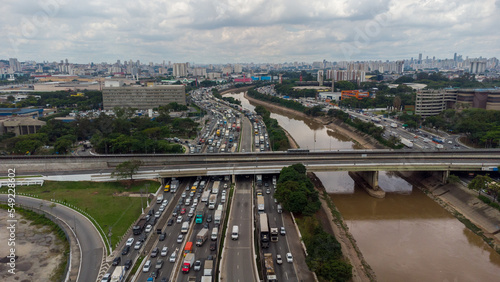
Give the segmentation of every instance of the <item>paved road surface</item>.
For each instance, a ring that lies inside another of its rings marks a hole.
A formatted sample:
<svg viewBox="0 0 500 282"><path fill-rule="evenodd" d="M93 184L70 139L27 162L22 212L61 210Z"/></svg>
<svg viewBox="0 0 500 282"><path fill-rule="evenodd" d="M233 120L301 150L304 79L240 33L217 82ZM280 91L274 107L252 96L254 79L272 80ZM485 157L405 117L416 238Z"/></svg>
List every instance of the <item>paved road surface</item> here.
<svg viewBox="0 0 500 282"><path fill-rule="evenodd" d="M255 260L252 250L253 246L252 237L253 228L252 213L252 194L251 179L246 179L242 176L236 184L231 213L231 217L228 223L225 246L221 268L221 281L231 281L240 282L247 281L251 282L259 280L255 276L254 268ZM238 240L231 240L232 225L239 225L239 236Z"/></svg>
<svg viewBox="0 0 500 282"><path fill-rule="evenodd" d="M50 202L38 199L20 196L16 196L16 202L24 206L37 208L48 212L58 217L67 223L72 227L76 229L76 234L80 243L82 252L82 260L80 276L78 281L96 281L99 274L100 267L103 260L103 255L105 251L105 246L98 232L87 218L67 207L58 204L54 207L48 207L52 203ZM6 201L8 195L0 195L0 201Z"/></svg>

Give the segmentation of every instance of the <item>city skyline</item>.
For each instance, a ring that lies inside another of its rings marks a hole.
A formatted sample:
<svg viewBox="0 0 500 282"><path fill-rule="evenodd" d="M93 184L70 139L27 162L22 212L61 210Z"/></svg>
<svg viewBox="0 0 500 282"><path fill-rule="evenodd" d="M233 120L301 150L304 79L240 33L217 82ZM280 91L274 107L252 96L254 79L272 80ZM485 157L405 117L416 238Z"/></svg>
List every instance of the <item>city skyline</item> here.
<svg viewBox="0 0 500 282"><path fill-rule="evenodd" d="M82 3L71 0L49 0L38 3L34 1L26 0L4 4L4 17L0 18L1 31L0 58L17 58L21 61L58 61L66 58L73 63L102 62L110 63L131 58L145 62L194 62L204 64L280 62L349 61L416 59L420 53L431 58L453 59L455 52L471 58L482 56L486 58L496 57L500 50L500 35L490 32L496 30L495 17L499 11L499 2L492 0L482 2L456 1L452 3L412 1L402 3L390 1L364 1L360 3L345 3L337 1L311 1L306 4L300 1L198 1L194 3L179 1L126 1L114 1Z"/></svg>

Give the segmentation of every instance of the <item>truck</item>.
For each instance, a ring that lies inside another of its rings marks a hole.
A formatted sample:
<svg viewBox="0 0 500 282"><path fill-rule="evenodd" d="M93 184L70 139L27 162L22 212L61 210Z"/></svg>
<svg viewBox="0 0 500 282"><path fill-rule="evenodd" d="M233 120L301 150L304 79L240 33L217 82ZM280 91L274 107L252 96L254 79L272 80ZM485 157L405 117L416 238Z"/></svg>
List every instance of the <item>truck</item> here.
<svg viewBox="0 0 500 282"><path fill-rule="evenodd" d="M226 144L222 144L219 151L222 152L226 152Z"/></svg>
<svg viewBox="0 0 500 282"><path fill-rule="evenodd" d="M136 235L140 235L146 226L147 222L146 218L141 218L133 227L133 234Z"/></svg>
<svg viewBox="0 0 500 282"><path fill-rule="evenodd" d="M274 264L273 260L272 255L271 253L264 253L264 260L266 272L266 281L272 282L277 281L277 277L274 268Z"/></svg>
<svg viewBox="0 0 500 282"><path fill-rule="evenodd" d="M210 191L209 190L205 190L202 195L201 197L201 201L203 202L207 202L209 198L210 194Z"/></svg>
<svg viewBox="0 0 500 282"><path fill-rule="evenodd" d="M181 232L182 234L186 234L188 232L189 228L189 223L190 222L186 221L182 223Z"/></svg>
<svg viewBox="0 0 500 282"><path fill-rule="evenodd" d="M215 209L216 202L217 198L217 195L213 194L211 194L209 198L208 204L208 208L211 209Z"/></svg>
<svg viewBox="0 0 500 282"><path fill-rule="evenodd" d="M177 190L179 186L179 180L177 180L174 178L173 177L170 185L170 191L171 193L175 193Z"/></svg>
<svg viewBox="0 0 500 282"><path fill-rule="evenodd" d="M216 210L214 214L214 224L216 224L216 225L221 223L222 211L223 210Z"/></svg>
<svg viewBox="0 0 500 282"><path fill-rule="evenodd" d="M263 144L264 144L264 136L261 135L259 138L259 140L260 142L258 143Z"/></svg>
<svg viewBox="0 0 500 282"><path fill-rule="evenodd" d="M206 276L212 276L213 264L213 260L205 260L204 264L204 268L203 275Z"/></svg>
<svg viewBox="0 0 500 282"><path fill-rule="evenodd" d="M400 136L400 140L402 144L409 148L413 148L413 146L414 144L409 140L405 138L401 137Z"/></svg>
<svg viewBox="0 0 500 282"><path fill-rule="evenodd" d="M202 276L201 281L202 282L212 282L212 276Z"/></svg>
<svg viewBox="0 0 500 282"><path fill-rule="evenodd" d="M389 125L393 128L397 128L397 124L396 123L392 123Z"/></svg>
<svg viewBox="0 0 500 282"><path fill-rule="evenodd" d="M275 186L277 183L277 177L275 176L273 176L272 180L272 184Z"/></svg>
<svg viewBox="0 0 500 282"><path fill-rule="evenodd" d="M265 207L265 203L264 198L263 196L257 196L258 212L264 212Z"/></svg>
<svg viewBox="0 0 500 282"><path fill-rule="evenodd" d="M182 267L182 272L185 273L189 273L190 270L195 261L195 254L193 253L188 253L184 259Z"/></svg>
<svg viewBox="0 0 500 282"><path fill-rule="evenodd" d="M207 228L202 228L198 233L196 237L196 246L201 247L204 243L208 238L209 233L209 229Z"/></svg>
<svg viewBox="0 0 500 282"><path fill-rule="evenodd" d="M444 146L441 144L437 144L436 147L438 149L444 149Z"/></svg>
<svg viewBox="0 0 500 282"><path fill-rule="evenodd" d="M184 256L185 258L188 254L193 252L193 242L190 241L186 243L184 250Z"/></svg>
<svg viewBox="0 0 500 282"><path fill-rule="evenodd" d="M278 228L274 227L275 228L270 228L271 237L271 241L274 242L278 242Z"/></svg>
<svg viewBox="0 0 500 282"><path fill-rule="evenodd" d="M258 147L260 143L260 139L258 135L256 135L255 138L255 147Z"/></svg>
<svg viewBox="0 0 500 282"><path fill-rule="evenodd" d="M125 267L123 266L116 266L116 267L113 272L111 276L111 281L114 282L120 282L124 280L125 276Z"/></svg>
<svg viewBox="0 0 500 282"><path fill-rule="evenodd" d="M443 141L442 139L437 137L433 137L432 140L433 141L440 144L444 142Z"/></svg>
<svg viewBox="0 0 500 282"><path fill-rule="evenodd" d="M220 186L220 181L215 181L213 184L212 188L212 192L210 193L214 194L218 194Z"/></svg>

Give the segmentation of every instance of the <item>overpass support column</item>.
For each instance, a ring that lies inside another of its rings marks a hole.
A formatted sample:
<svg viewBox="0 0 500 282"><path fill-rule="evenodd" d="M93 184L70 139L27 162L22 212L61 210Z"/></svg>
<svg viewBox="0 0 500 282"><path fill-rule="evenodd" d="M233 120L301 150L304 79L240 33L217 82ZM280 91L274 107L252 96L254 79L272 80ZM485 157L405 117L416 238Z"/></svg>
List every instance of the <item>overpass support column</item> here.
<svg viewBox="0 0 500 282"><path fill-rule="evenodd" d="M232 174L232 183L235 183L235 174Z"/></svg>
<svg viewBox="0 0 500 282"><path fill-rule="evenodd" d="M449 170L445 170L447 171L435 172L439 175L437 175L441 181L442 185L447 184L450 173L450 171Z"/></svg>
<svg viewBox="0 0 500 282"><path fill-rule="evenodd" d="M361 171L363 172L359 172L359 174L370 186L374 191L380 190L380 188L378 184L379 171Z"/></svg>

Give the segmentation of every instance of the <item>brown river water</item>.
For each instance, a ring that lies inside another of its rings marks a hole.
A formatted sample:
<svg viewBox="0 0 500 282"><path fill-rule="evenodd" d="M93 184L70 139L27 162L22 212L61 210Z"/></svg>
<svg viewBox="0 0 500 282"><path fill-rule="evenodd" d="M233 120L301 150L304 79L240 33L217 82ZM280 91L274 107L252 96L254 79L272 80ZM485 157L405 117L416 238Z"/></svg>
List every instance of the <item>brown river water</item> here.
<svg viewBox="0 0 500 282"><path fill-rule="evenodd" d="M370 196L354 182L347 172L323 172L316 173L344 218L364 257L375 272L379 281L500 281L500 256L484 243L482 239L469 230L449 213L418 189L399 177L390 172L380 172L379 185L386 193L385 199L377 199ZM277 119L280 125L291 134L300 147L316 150L356 149L354 143L345 137L308 118L296 117L285 112L270 109L272 118ZM253 110L254 106L241 93L228 95L241 101L244 108Z"/></svg>

